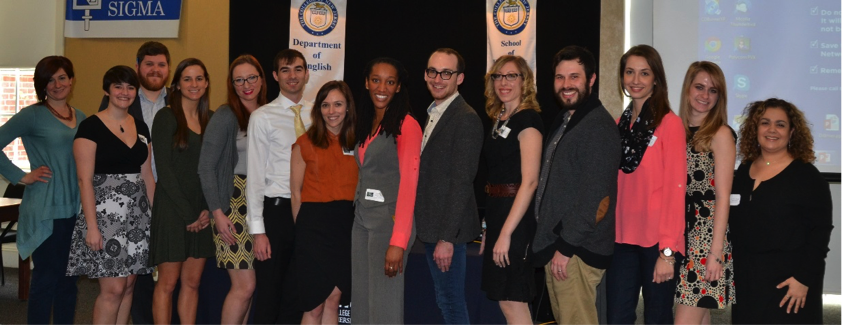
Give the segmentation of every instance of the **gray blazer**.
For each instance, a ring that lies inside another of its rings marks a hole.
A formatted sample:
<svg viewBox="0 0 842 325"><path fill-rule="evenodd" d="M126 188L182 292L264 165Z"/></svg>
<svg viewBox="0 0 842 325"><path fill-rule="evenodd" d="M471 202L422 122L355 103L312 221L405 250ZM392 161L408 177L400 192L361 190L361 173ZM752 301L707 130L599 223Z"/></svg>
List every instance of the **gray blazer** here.
<svg viewBox="0 0 842 325"><path fill-rule="evenodd" d="M233 179L234 175L234 169L238 160L238 154L236 144L236 138L240 128L236 117L228 105L222 105L209 120L203 139L198 168L198 172L205 199L210 212L220 208L224 213L229 209L231 197L234 191Z"/></svg>
<svg viewBox="0 0 842 325"><path fill-rule="evenodd" d="M415 210L415 220L418 238L423 242L434 243L443 240L453 243L464 243L473 240L481 232L474 191L473 182L476 175L483 141L483 128L479 117L472 107L459 95L451 103L445 111L427 140L421 156Z"/></svg>

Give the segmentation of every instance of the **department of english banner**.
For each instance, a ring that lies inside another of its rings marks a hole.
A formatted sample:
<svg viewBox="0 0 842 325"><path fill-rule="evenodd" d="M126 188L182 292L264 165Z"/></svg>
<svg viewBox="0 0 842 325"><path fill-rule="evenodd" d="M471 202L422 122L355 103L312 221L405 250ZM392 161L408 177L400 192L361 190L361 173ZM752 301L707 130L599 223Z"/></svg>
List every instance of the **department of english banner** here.
<svg viewBox="0 0 842 325"><path fill-rule="evenodd" d="M332 80L342 80L344 76L345 31L347 0L292 0L290 10L290 27L289 48L300 51L306 59L310 75L309 80L304 90L304 99L313 101L321 85Z"/></svg>
<svg viewBox="0 0 842 325"><path fill-rule="evenodd" d="M66 0L65 27L65 37L76 38L178 38L182 1L183 0Z"/></svg>

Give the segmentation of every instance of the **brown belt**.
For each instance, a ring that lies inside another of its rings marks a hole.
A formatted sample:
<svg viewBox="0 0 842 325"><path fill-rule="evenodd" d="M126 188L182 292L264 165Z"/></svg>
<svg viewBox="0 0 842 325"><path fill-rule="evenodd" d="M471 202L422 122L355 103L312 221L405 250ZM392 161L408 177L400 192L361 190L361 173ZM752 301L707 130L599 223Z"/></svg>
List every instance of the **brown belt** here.
<svg viewBox="0 0 842 325"><path fill-rule="evenodd" d="M517 183L501 184L493 184L487 183L485 190L489 197L515 197L518 191L521 184Z"/></svg>

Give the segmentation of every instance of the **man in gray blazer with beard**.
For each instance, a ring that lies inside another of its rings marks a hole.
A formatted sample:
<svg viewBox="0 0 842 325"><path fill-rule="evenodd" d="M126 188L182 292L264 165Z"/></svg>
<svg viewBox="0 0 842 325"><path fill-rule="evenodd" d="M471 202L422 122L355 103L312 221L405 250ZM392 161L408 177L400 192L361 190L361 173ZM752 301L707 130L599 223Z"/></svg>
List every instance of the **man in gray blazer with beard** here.
<svg viewBox="0 0 842 325"><path fill-rule="evenodd" d="M469 320L465 297L466 247L481 232L474 192L473 181L476 175L483 138L480 118L471 106L458 93L457 88L464 80L464 61L460 54L453 49L441 48L432 53L425 71L425 81L434 101L427 110L429 115L425 123L415 209L417 236L424 244L429 265L435 287L437 303L447 324L468 324Z"/></svg>

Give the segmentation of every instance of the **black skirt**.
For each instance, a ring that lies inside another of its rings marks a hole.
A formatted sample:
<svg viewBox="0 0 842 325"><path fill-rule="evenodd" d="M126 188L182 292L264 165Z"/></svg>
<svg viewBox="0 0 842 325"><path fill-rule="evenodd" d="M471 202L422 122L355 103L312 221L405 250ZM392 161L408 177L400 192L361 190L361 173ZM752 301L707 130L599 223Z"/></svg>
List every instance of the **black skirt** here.
<svg viewBox="0 0 842 325"><path fill-rule="evenodd" d="M295 261L293 266L299 293L299 309L306 311L312 310L326 300L336 286L342 293L341 304L346 305L350 302L351 292L351 233L354 217L354 207L352 201L335 201L326 203L316 202L303 202L297 216L295 228Z"/></svg>

